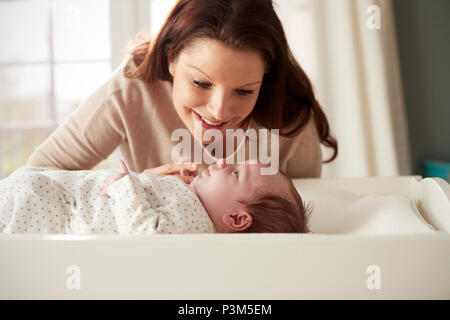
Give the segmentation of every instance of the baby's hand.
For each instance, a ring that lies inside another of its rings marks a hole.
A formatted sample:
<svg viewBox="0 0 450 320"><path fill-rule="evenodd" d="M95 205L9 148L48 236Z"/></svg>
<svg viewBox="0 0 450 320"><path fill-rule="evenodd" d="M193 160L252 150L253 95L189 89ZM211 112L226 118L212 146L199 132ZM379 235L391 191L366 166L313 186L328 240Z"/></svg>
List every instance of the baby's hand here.
<svg viewBox="0 0 450 320"><path fill-rule="evenodd" d="M184 183L190 184L195 177L192 174L189 170L181 169L180 170L180 174L178 174L174 175L184 181Z"/></svg>
<svg viewBox="0 0 450 320"><path fill-rule="evenodd" d="M129 174L129 171L124 161L123 160L119 160L120 172L107 178L100 191L100 195L103 197L108 197L107 193L106 192L108 187L116 181Z"/></svg>

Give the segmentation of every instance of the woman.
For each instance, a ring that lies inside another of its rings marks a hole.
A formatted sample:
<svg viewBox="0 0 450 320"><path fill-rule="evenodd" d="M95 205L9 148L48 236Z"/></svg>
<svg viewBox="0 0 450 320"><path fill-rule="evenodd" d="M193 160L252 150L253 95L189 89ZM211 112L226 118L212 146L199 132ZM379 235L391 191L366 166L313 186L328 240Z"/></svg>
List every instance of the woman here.
<svg viewBox="0 0 450 320"><path fill-rule="evenodd" d="M172 152L178 141L171 141L171 134L177 129L187 129L204 147L210 142L195 133L194 123L201 123L203 128L215 128L224 133L226 129L251 128L279 129L279 168L291 178L306 177L320 177L322 160L320 143L335 150L328 163L337 156L337 141L330 136L327 119L315 97L310 81L293 56L288 46L282 26L270 0L180 0L173 8L155 39L138 41L131 47L130 56L108 81L79 106L67 121L63 124L31 155L27 165L73 169L89 169L110 155L118 146L131 170L139 172L151 168L150 173L169 174L190 169L194 174L198 167L191 168L186 164L173 164Z"/></svg>

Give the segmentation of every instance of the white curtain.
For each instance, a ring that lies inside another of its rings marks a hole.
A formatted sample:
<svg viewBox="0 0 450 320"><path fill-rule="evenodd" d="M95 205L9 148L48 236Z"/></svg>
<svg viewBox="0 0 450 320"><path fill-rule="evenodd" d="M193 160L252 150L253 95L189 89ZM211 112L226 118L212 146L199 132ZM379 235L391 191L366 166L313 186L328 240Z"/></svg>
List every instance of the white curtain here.
<svg viewBox="0 0 450 320"><path fill-rule="evenodd" d="M339 143L339 154L337 159L331 163L323 166L322 177L398 176L410 174L409 148L398 57L392 4L390 0L313 0L316 29L316 51L318 70L317 80L314 84L316 92L329 120L331 128ZM379 7L380 29L369 29L366 23L375 19L373 5ZM324 148L324 158L328 159L331 153L329 148Z"/></svg>

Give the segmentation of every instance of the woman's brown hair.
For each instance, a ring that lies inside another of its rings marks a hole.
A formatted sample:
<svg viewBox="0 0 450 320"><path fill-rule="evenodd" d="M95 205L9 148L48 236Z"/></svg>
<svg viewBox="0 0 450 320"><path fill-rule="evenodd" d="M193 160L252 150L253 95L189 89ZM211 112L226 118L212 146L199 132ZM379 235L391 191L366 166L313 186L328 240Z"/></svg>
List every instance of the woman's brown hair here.
<svg viewBox="0 0 450 320"><path fill-rule="evenodd" d="M159 79L160 80L174 81L168 69L168 58L176 59L177 55L193 41L200 38L216 39L232 49L251 49L260 52L265 59L268 68L265 74L258 98L254 108L249 116L262 126L269 129L280 129L280 135L289 137L299 134L313 116L321 143L334 150L333 156L323 163L329 163L336 158L338 149L336 139L331 136L328 121L315 96L311 82L294 57L288 45L282 25L273 7L272 0L179 0L171 11L155 39L143 39L135 43L129 50L137 67L134 71L126 67L125 75L130 78L138 78L148 82Z"/></svg>

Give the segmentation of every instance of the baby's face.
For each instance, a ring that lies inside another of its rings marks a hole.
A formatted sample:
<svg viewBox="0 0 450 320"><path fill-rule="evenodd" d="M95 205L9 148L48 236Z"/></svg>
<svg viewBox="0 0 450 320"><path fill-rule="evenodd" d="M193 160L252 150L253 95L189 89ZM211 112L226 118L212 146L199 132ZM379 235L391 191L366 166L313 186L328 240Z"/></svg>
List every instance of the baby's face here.
<svg viewBox="0 0 450 320"><path fill-rule="evenodd" d="M227 232L230 230L223 230L227 227L223 224L223 215L232 212L241 212L244 208L237 200L249 200L258 192L266 190L274 190L274 192L287 190L288 186L280 173L273 175L262 175L260 171L262 164L254 164L246 163L244 164L218 164L209 166L201 175L195 177L191 183L212 221L215 227L217 232Z"/></svg>

